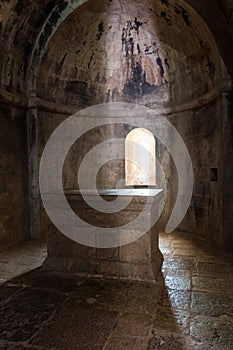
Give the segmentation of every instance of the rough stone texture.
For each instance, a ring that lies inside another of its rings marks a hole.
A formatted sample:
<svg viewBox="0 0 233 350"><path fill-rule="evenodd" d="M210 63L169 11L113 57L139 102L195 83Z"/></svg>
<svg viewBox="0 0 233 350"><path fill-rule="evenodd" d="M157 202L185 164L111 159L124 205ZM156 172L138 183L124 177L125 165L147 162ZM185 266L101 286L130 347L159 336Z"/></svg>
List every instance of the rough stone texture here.
<svg viewBox="0 0 233 350"><path fill-rule="evenodd" d="M221 109L221 102L218 101L205 107L200 108L195 111L189 111L174 115L168 118L177 129L184 140L187 146L191 156L194 173L194 188L193 197L187 213L179 227L180 231L194 232L199 235L220 245L225 245L222 230L225 231L223 224L223 209L225 201L223 201L221 190L222 190L223 176L221 145L223 141L219 133ZM176 198L177 184L177 180L173 172L175 172L169 160L167 159L165 154L161 151L159 158L166 169L168 174L173 174L170 178L168 189L170 197L164 213L165 223L170 215L171 209ZM215 182L211 180L211 168L216 168L218 173L218 177ZM230 244L231 238L228 236L225 240Z"/></svg>
<svg viewBox="0 0 233 350"><path fill-rule="evenodd" d="M47 320L57 307L61 305L63 299L62 295L59 295L55 292L48 292L45 290L36 290L35 292L27 291L22 293L13 300L0 307L1 324L0 337L1 339L15 342L19 341L23 341L29 339L38 328L38 327L43 321Z"/></svg>
<svg viewBox="0 0 233 350"><path fill-rule="evenodd" d="M82 273L92 275L101 275L107 277L112 277L150 281L156 280L162 264L162 255L158 246L158 229L156 225L151 224L151 229L144 234L141 238L126 245L121 246L110 249L93 248L84 246L69 239L63 235L54 227L48 239L48 256L42 268L47 271L59 271L71 273ZM150 197L133 195L132 198L126 196L122 197L126 200L130 198L130 203L121 211L113 214L101 213L87 205L81 194L76 191L67 191L66 193L69 204L75 213L85 222L92 226L90 229L80 224L79 231L84 230L85 236L89 235L89 241L91 240L90 235L94 236L93 245L98 244L96 232L96 228L100 227L105 228L118 228L118 233L123 232L122 237L133 236L138 231L144 232L144 226L146 222L153 220L151 216L158 208L162 199L162 193L158 194L154 197ZM141 219L139 223L132 226L130 231L121 227L136 218L140 214ZM60 203L58 196L50 198L50 207L58 211ZM114 199L115 195L102 195L104 200ZM91 196L92 200L97 201L96 197ZM102 239L101 245L103 248L105 243ZM64 210L63 212L57 215L64 215ZM72 224L67 222L67 227ZM141 213L145 210L144 214Z"/></svg>
<svg viewBox="0 0 233 350"><path fill-rule="evenodd" d="M37 345L49 347L53 347L63 349L67 348L75 350L78 349L96 349L94 350L102 349L115 324L118 315L116 312L107 310L87 303L80 303L80 300L76 299L70 299L63 307L63 309L57 314L55 319L50 324L49 328L41 331L33 342L34 345Z"/></svg>
<svg viewBox="0 0 233 350"><path fill-rule="evenodd" d="M0 289L0 303L4 302L7 299L13 295L20 290L20 288L13 286L15 287L11 287L1 286Z"/></svg>
<svg viewBox="0 0 233 350"><path fill-rule="evenodd" d="M195 178L194 195L188 212L179 229L194 233L214 242L231 252L233 246L232 225L232 187L232 100L230 76L233 77L232 54L232 0L216 1L172 1L150 1L129 3L125 1L107 1L87 2L81 6L82 1L42 0L36 2L28 0L25 6L20 0L5 1L0 2L0 47L2 59L0 65L0 92L2 123L1 133L0 206L0 242L6 245L13 244L29 237L28 196L28 186L26 144L28 136L29 155L32 147L40 151L29 161L34 181L30 185L30 204L35 203L36 209L32 207L31 224L41 220L41 234L45 236L51 228L47 230L48 220L42 209L39 216L38 174L36 169L44 145L50 134L72 111L101 102L128 101L150 106L167 117L177 129L186 142L192 158ZM73 187L76 179L74 174L87 151L107 137L126 135L130 128L126 124L121 130L117 128L95 130L81 139L74 150L78 154L76 159L72 153L67 157L64 174L64 185ZM164 167L168 184L168 196L163 218L166 223L175 200L177 187L174 165L163 145L158 145L157 154ZM114 187L118 179L124 175L123 159L105 164L99 171L97 182L100 187ZM39 126L34 125L34 121L30 117L27 125L32 135L26 134L26 121L27 107L38 112ZM39 133L39 144L30 144L30 136L35 142ZM186 256L192 256L190 249L186 249ZM181 248L177 248L174 253L179 254ZM116 253L108 252L113 259ZM83 152L77 152L78 147ZM54 260L55 265L60 262Z"/></svg>
<svg viewBox="0 0 233 350"><path fill-rule="evenodd" d="M233 345L232 327L233 323L233 314L232 293L225 295L226 285L229 281L233 281L233 255L224 254L212 245L206 245L205 241L192 238L189 234L183 234L177 233L169 235L160 233L160 246L165 258L162 273L158 279L157 284L106 279L96 279L58 273L50 273L37 269L21 276L9 279L0 288L0 314L1 318L0 327L0 349L9 350L63 350L68 349L133 350L231 350ZM28 252L28 245L19 247L17 256L20 261L23 256L28 265L33 265L32 257L43 253L35 243ZM189 276L190 290L181 291L180 284L167 282L166 276L173 276L174 282L178 277ZM215 282L219 277L219 272L209 268L209 264L216 264L216 261L225 268L221 273L221 282L225 285L225 289L217 289ZM5 253L1 253L1 260L8 261L11 252L16 257L16 249L12 249ZM209 290L203 290L202 286L194 281L203 281L203 277L209 281ZM187 247L193 251L193 256L186 256ZM202 268L206 263L206 269ZM176 248L180 249L178 254ZM2 270L0 265L0 276Z"/></svg>
<svg viewBox="0 0 233 350"><path fill-rule="evenodd" d="M47 218L42 209L39 214L38 175L36 165L46 141L51 133L72 111L98 103L116 101L128 101L150 106L168 117L186 141L194 164L195 183L193 200L180 229L195 233L215 242L231 251L233 244L231 232L232 222L232 201L231 186L232 170L228 167L232 162L231 94L226 94L222 99L203 107L207 100L203 95L213 90L226 91L231 90L229 74L233 76L231 52L232 42L232 0L220 1L147 1L142 4L138 1L132 3L102 0L95 2L70 1L54 0L27 1L27 5L23 7L20 1L1 1L0 27L2 59L0 64L1 80L0 98L4 103L25 107L18 113L26 115L27 104L38 112L38 127L33 124L32 117L28 122L36 141L39 133L39 144L33 145L40 150L30 162L33 182L30 193L31 227L40 219L40 235L46 236ZM27 211L25 205L28 199L26 180L20 174L28 167L25 163L14 169L17 174L6 181L2 179L0 187L10 195L6 198L2 196L4 201L2 239L15 242L29 235L28 220L21 219ZM67 158L64 170L64 187L73 187L76 182L76 170L88 150L106 138L124 136L131 130L126 125L120 130L115 128L96 130L81 138ZM168 183L168 197L164 214L164 223L168 219L176 197L176 179L174 167L167 151L158 145L157 156L164 166ZM107 162L99 171L97 182L100 187L114 187L118 179L124 176L124 159ZM22 129L17 126L17 136L25 145L26 124L21 120ZM13 220L9 213L13 196L18 217ZM12 182L18 189L14 196L8 186ZM9 168L12 157L2 155ZM18 147L19 153L26 155L26 148ZM192 109L192 102L198 98L196 107ZM174 112L183 104L183 112ZM20 228L16 227L16 222L21 222ZM218 50L211 34L218 45Z"/></svg>
<svg viewBox="0 0 233 350"><path fill-rule="evenodd" d="M26 125L24 115L24 110L8 106L0 103L0 116L1 120L0 137L1 142L0 145L0 245L10 246L29 238L28 233L29 222L28 215L28 201L27 178L26 137Z"/></svg>
<svg viewBox="0 0 233 350"><path fill-rule="evenodd" d="M217 3L221 11L225 18L231 32L233 34L232 28L233 26L233 1L231 0L217 0Z"/></svg>
<svg viewBox="0 0 233 350"><path fill-rule="evenodd" d="M163 335L165 336L155 334L154 335L150 340L148 346L147 350L155 350L155 349L160 350L164 350L183 349L187 349L185 346L183 338L179 336L171 334L172 335Z"/></svg>
<svg viewBox="0 0 233 350"><path fill-rule="evenodd" d="M64 2L61 0L57 0L39 1L35 2L31 0L27 1L27 6L23 6L21 0L14 0L12 1L1 1L1 24L0 29L1 37L1 41L0 45L1 51L5 52L5 58L1 63L0 67L1 73L1 86L9 92L13 92L22 96L22 94L26 92L26 76L31 53L37 36L50 12L51 12L55 5ZM13 40L9 40L10 37Z"/></svg>
<svg viewBox="0 0 233 350"><path fill-rule="evenodd" d="M1 246L0 257L0 266L1 272L0 279L0 283L2 283L13 277L23 274L29 271L34 268L35 269L41 266L47 254L45 244L37 241L28 241L18 245L7 250ZM4 296L4 290L3 288L3 298Z"/></svg>
<svg viewBox="0 0 233 350"><path fill-rule="evenodd" d="M43 54L43 50L49 40L51 40L51 36L58 27L58 23L65 19L67 8L70 3L77 4L72 7L78 7L82 1L42 0L35 2L31 0L27 0L27 6L22 6L21 0L14 0L12 1L1 1L1 13L5 15L1 17L0 33L2 37L1 42L1 49L4 50L5 54L0 67L2 79L2 86L7 87L8 91L13 91L17 93L25 92L25 77L29 64L31 54L34 48L36 57ZM221 1L220 10L216 5L212 0L206 0L204 4L202 0L188 0L185 2L178 2L178 6L187 6L186 3L190 4L204 19L214 35L219 47L222 51L222 55L225 61L230 67L229 46L223 45L222 34L224 32L229 41L233 39L228 32L229 30L220 11L226 15L227 19L231 18L231 0ZM165 14L158 13L159 17L169 29L171 21L169 16L170 10L169 5L175 3L172 1L165 2L158 0L157 3L162 5L161 12ZM178 19L185 21L187 18L186 13L181 10L180 15ZM36 39L39 34L39 39L36 43ZM45 28L41 27L47 22ZM211 11L208 10L211 6Z"/></svg>
<svg viewBox="0 0 233 350"><path fill-rule="evenodd" d="M229 210L230 205L229 200L223 198L221 193L223 180L222 154L221 150L222 138L219 133L221 113L221 102L217 101L207 106L200 108L195 111L189 111L174 114L168 118L179 132L186 144L190 153L194 170L194 191L192 200L188 211L183 221L179 226L180 230L186 231L194 233L225 247L231 249L231 236L227 227L230 228L230 213L228 222L223 223L223 211ZM84 156L91 149L97 144L102 142L109 138L117 138L121 137L125 138L130 129L127 125L111 125L104 127L86 134L78 140L69 153L64 164L63 175L64 188L76 188L78 185L77 173ZM165 227L175 203L177 191L177 179L175 167L162 145L157 140L157 158L163 167L167 181L167 198L162 221ZM109 162L99 170L96 181L99 188L114 188L119 180L124 179L124 155L123 144L121 147L122 160L118 160L117 163L113 160ZM41 112L40 137L41 151L49 134L54 130L53 125L56 127L58 122L62 120L60 116L54 119L52 113L46 114ZM42 210L41 215L41 232L50 232L47 228L47 219ZM211 181L211 169L216 167L218 174L217 181ZM149 121L147 119L144 126L149 128L153 120ZM102 155L98 154L95 159L99 159ZM227 235L224 237L223 231Z"/></svg>
<svg viewBox="0 0 233 350"><path fill-rule="evenodd" d="M142 104L156 109L167 106L178 106L183 103L187 103L217 87L224 74L221 70L221 64L214 44L203 24L196 14L182 6L171 3L165 4L159 1L156 7L148 2L142 11L139 3L128 6L121 1L122 9L117 1L109 3L101 0L100 4L85 3L65 20L59 28L47 48L42 61L37 88L40 97L67 106L74 105L74 110L99 103L115 101L128 101ZM230 136L223 151L221 146L226 139L226 132L222 130L222 118L224 99L220 98L203 107L200 99L196 110L185 107L183 112L163 112L176 128L185 141L192 159L195 181L193 198L188 211L179 229L200 235L230 250L233 243L229 228L232 215L223 215L231 206L231 197L228 195L230 172L224 170L222 161L224 153L227 160L232 152ZM110 125L93 130L80 137L70 151L65 162L63 174L64 188L77 188L77 173L84 156L96 145L108 139L125 137L132 128L126 124L121 126ZM166 225L176 199L177 185L176 170L168 153L157 139L156 155L165 170L168 194L162 221ZM97 186L101 188L114 188L119 180L124 179L124 145L122 145L122 160L111 160L98 171ZM44 111L39 112L39 140L41 152L49 135L67 115ZM43 236L47 231L47 216L41 211L41 230ZM63 42L62 37L70 37L69 41ZM143 127L150 127L146 120ZM177 29L173 30L175 20ZM226 112L229 119L231 111ZM142 80L140 74L146 76ZM231 130L227 122L227 130ZM177 41L178 36L182 44ZM96 158L102 157L99 153Z"/></svg>
<svg viewBox="0 0 233 350"><path fill-rule="evenodd" d="M0 244L9 245L27 238L29 234L26 146L26 138L36 141L39 133L39 144L27 144L40 152L35 154L30 165L35 181L29 185L35 189L38 178L37 169L32 167L37 164L46 141L51 133L66 117L82 107L109 101L128 101L150 106L169 118L185 140L193 160L195 179L194 194L188 213L179 228L206 238L231 251L233 247L232 224L233 213L232 182L232 107L231 80L233 76L232 0L167 0L123 2L113 1L90 1L77 9L82 0L11 0L1 0L0 5L0 102L1 125L0 138ZM206 241L195 241L184 235L174 235L162 241L161 248L165 257L162 285L131 284L109 281L87 281L76 277L72 279L38 271L9 281L13 277L37 266L43 259L44 251L31 256L31 246L19 257L16 253L0 256L0 282L8 281L0 290L0 349L50 349L52 341L56 349L67 348L67 338L72 334L71 348L138 349L156 349L229 350L233 349L232 328L232 258L218 251ZM125 135L131 130L126 127L96 130L85 136L67 158L64 171L64 187L76 185L75 172L87 151L107 137ZM61 257L70 252L84 269L83 257L88 256L90 273L96 268L92 250L85 248L76 248L57 234L41 209L41 234L48 234L53 242L50 247L55 270L62 268ZM157 155L165 170L168 183L168 196L163 219L166 223L175 200L177 187L174 164L162 145L157 146ZM98 175L98 186L114 187L124 174L123 160L104 164ZM127 250L99 250L97 254L103 262L103 271L107 271L119 256L131 264ZM69 313L74 308L84 315L83 327L76 311L72 319L80 335L80 342L70 325ZM27 126L32 133L26 136L26 122L27 106L38 114L38 128L30 117ZM95 326L86 317L85 311L96 319L99 329L86 333ZM32 201L38 202L38 189L29 194ZM72 258L65 261L69 267L73 266ZM40 218L31 217L33 223Z"/></svg>
<svg viewBox="0 0 233 350"><path fill-rule="evenodd" d="M138 3L129 4L125 1L114 1L110 3L106 0L100 0L94 3L88 1L78 9L63 22L46 51L41 66L37 88L39 97L53 101L59 100L62 104L91 105L96 104L101 101L106 102L126 101L157 105L171 105L178 104L206 93L213 88L219 76L219 64L215 48L208 35L208 31L204 31L200 19L189 9L183 6L172 3L165 8L163 3L158 0L155 7L154 2L148 0L145 5ZM175 50L174 45L176 41L177 32L179 32L179 40L184 43L179 50ZM69 41L65 42L60 38L69 37ZM182 91L179 80L182 75ZM176 30L172 30L175 22ZM75 23L79 23L78 28Z"/></svg>

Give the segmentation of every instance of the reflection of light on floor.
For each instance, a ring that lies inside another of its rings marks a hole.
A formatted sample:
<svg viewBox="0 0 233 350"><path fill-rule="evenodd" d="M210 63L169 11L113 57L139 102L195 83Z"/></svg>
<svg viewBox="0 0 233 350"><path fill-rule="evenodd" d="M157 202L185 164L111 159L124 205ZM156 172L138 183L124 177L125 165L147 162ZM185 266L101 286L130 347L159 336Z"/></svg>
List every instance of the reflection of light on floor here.
<svg viewBox="0 0 233 350"><path fill-rule="evenodd" d="M162 271L164 282L164 288L161 295L158 318L162 321L162 327L170 331L178 331L184 334L189 334L193 337L192 342L197 347L201 341L209 344L213 339L214 324L219 324L223 336L223 328L224 320L220 317L228 317L233 315L233 308L231 303L233 302L233 256L222 252L216 247L207 241L195 238L189 234L181 233L176 233L170 234L160 233L160 249L164 256L164 260ZM229 334L226 336L230 338L233 343L233 336ZM233 320L231 319L231 325L233 325Z"/></svg>
<svg viewBox="0 0 233 350"><path fill-rule="evenodd" d="M41 266L47 255L46 243L35 241L28 241L17 246L10 248L1 251L0 256L0 283L3 283L10 279L23 274L27 272L37 268Z"/></svg>
<svg viewBox="0 0 233 350"><path fill-rule="evenodd" d="M33 347L48 350L52 348L61 349L75 349L118 350L122 349L159 350L169 349L176 350L200 350L205 349L228 350L233 349L233 269L232 256L223 253L206 241L193 239L187 234L169 234L160 233L160 248L164 255L163 270L156 283L142 283L105 279L85 278L81 276L42 271L38 269L9 281L0 287L0 348L4 340L4 348L13 348L12 342L28 341ZM7 273L5 280L40 266L46 255L45 245L37 242L28 242L0 254L0 274ZM9 271L4 270L9 265Z"/></svg>

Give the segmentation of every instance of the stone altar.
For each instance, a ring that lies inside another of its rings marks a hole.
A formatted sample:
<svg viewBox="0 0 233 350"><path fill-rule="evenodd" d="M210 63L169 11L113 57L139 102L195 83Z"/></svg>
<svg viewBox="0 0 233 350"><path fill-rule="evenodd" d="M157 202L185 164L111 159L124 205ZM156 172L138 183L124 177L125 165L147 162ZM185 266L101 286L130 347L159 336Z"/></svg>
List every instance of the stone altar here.
<svg viewBox="0 0 233 350"><path fill-rule="evenodd" d="M110 248L99 248L86 246L73 241L65 236L57 229L50 224L48 230L48 256L43 266L44 270L84 274L95 276L101 276L113 278L138 280L149 281L155 281L162 264L163 259L158 244L158 225L153 222L163 201L163 190L159 189L139 188L141 189L129 188L122 189L112 189L98 190L99 194L105 201L109 203L113 201L119 196L129 200L129 203L123 210L116 213L107 213L98 211L87 204L79 190L66 190L65 195L70 206L79 218L93 226L93 232L98 232L98 227L102 227L109 228L118 227L123 235L132 235L137 231L144 230L143 222L149 224L149 230L139 238L131 243ZM137 218L140 213L140 224L137 223L132 226L130 232L125 228L128 223ZM95 200L96 194L91 190L85 190L84 194ZM58 202L60 202L52 197L50 206L59 207Z"/></svg>

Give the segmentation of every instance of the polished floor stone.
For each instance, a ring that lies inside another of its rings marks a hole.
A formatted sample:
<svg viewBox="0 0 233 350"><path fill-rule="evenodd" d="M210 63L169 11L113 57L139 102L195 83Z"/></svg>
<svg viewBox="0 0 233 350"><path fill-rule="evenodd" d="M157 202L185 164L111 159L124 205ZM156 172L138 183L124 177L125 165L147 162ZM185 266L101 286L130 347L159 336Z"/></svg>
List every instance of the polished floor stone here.
<svg viewBox="0 0 233 350"><path fill-rule="evenodd" d="M160 248L164 256L163 269L156 283L131 282L124 280L120 281L100 278L95 279L73 275L43 272L40 267L46 256L45 244L37 242L27 242L20 246L0 252L0 349L11 350L158 350L233 350L233 255L223 253L206 241L195 239L184 233L175 233L168 235L160 233Z"/></svg>

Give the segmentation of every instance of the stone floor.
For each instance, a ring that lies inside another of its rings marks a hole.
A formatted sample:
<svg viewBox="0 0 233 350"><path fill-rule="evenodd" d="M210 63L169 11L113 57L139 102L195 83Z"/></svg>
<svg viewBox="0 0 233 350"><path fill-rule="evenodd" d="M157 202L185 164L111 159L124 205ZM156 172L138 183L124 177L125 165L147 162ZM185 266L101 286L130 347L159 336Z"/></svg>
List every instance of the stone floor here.
<svg viewBox="0 0 233 350"><path fill-rule="evenodd" d="M187 234L176 234L169 235L160 234L160 246L165 258L162 272L156 284L85 278L44 273L39 267L45 257L45 249L43 244L30 242L16 248L0 253L0 276L2 283L0 287L0 349L23 350L44 350L48 349L59 350L176 350L233 350L233 263L232 256L222 253L205 241L199 240L191 240Z"/></svg>

